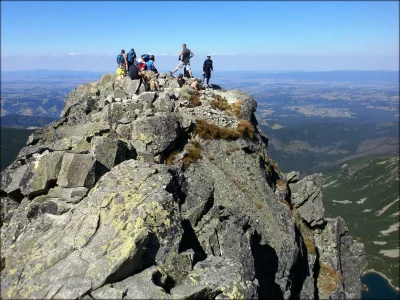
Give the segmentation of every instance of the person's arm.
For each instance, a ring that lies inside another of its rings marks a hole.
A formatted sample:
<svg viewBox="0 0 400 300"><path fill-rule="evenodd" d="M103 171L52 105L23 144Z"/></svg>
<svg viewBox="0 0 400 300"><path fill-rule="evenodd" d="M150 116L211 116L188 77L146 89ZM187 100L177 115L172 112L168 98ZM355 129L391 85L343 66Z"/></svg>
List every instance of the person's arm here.
<svg viewBox="0 0 400 300"><path fill-rule="evenodd" d="M213 63L211 59L211 70L213 73Z"/></svg>
<svg viewBox="0 0 400 300"><path fill-rule="evenodd" d="M184 59L183 58L183 55L184 51L182 50L179 55L180 60Z"/></svg>
<svg viewBox="0 0 400 300"><path fill-rule="evenodd" d="M206 68L206 61L204 61L203 66L203 74L205 74Z"/></svg>
<svg viewBox="0 0 400 300"><path fill-rule="evenodd" d="M127 60L127 56L128 55L124 54L124 59L126 68L128 65Z"/></svg>
<svg viewBox="0 0 400 300"><path fill-rule="evenodd" d="M190 51L190 57L193 57L194 55L192 51Z"/></svg>

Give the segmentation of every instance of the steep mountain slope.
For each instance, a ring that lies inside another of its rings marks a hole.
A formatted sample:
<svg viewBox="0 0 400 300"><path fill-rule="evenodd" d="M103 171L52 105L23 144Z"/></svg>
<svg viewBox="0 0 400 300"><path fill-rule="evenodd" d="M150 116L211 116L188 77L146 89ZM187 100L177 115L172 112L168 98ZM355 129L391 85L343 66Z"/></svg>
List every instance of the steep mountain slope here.
<svg viewBox="0 0 400 300"><path fill-rule="evenodd" d="M348 224L356 238L365 244L367 252L368 268L372 268L386 275L396 287L399 287L399 223L400 219L399 214L400 209L399 200L400 185L399 180L399 156L395 157L373 158L365 158L344 164L338 172L325 177L323 190L324 194L324 204L328 215L333 216L340 214Z"/></svg>
<svg viewBox="0 0 400 300"><path fill-rule="evenodd" d="M326 123L318 122L309 123L291 124L284 127L276 127L262 126L262 131L268 135L270 142L269 152L275 159L279 161L282 169L286 171L294 168L301 171L304 174L309 174L317 171L325 173L326 171L333 172L339 167L347 162L357 158L375 156L391 156L399 154L399 122L395 123L377 124L373 123L357 124L337 122Z"/></svg>
<svg viewBox="0 0 400 300"><path fill-rule="evenodd" d="M355 299L360 297L360 277L365 264L364 246L348 235L344 221L339 217L332 219L324 218L321 189L323 180L320 173L300 179L298 172L283 173L266 152L267 139L258 128L255 117L256 103L251 96L236 90L208 89L199 98L189 86L179 88L176 79L162 73L159 80L164 92L146 92L139 82L106 73L100 80L77 87L67 97L60 119L34 132L16 159L1 175L1 242L1 298L67 298L104 299L161 298L186 299L325 298Z"/></svg>
<svg viewBox="0 0 400 300"><path fill-rule="evenodd" d="M1 127L1 170L3 170L11 164L17 157L18 153L25 144L28 137L33 131L33 130L24 129L20 129Z"/></svg>

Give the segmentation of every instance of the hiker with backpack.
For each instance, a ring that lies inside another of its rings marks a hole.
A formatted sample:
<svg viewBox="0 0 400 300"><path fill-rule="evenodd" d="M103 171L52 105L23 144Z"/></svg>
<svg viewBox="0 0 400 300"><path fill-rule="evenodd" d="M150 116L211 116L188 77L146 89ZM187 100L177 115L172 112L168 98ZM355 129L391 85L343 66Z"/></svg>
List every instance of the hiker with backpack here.
<svg viewBox="0 0 400 300"><path fill-rule="evenodd" d="M134 48L133 48L128 52L127 57L127 65L129 70L129 67L133 64L135 64L136 60L136 54Z"/></svg>
<svg viewBox="0 0 400 300"><path fill-rule="evenodd" d="M118 66L122 66L121 65L126 69L127 65L127 58L126 56L125 51L126 50L122 49L120 54L117 55L117 62Z"/></svg>
<svg viewBox="0 0 400 300"><path fill-rule="evenodd" d="M213 63L211 59L211 55L207 55L207 59L204 61L203 66L203 74L204 78L203 79L203 83L204 83L206 79L205 87L208 87L209 85L209 81L211 76L211 72L213 72Z"/></svg>
<svg viewBox="0 0 400 300"><path fill-rule="evenodd" d="M149 58L150 59L146 62L147 66L148 71L149 70L153 70L153 68L155 68L154 62L155 60L154 55L150 55Z"/></svg>
<svg viewBox="0 0 400 300"><path fill-rule="evenodd" d="M170 71L171 76L178 70L183 67L186 67L186 69L189 73L190 79L192 76L192 72L190 66L190 59L194 56L193 52L189 49L187 48L186 44L182 44L182 50L178 58L180 62L173 72Z"/></svg>
<svg viewBox="0 0 400 300"><path fill-rule="evenodd" d="M141 57L138 61L138 65L139 71L142 71L147 70L147 64L145 60L145 55L141 55Z"/></svg>

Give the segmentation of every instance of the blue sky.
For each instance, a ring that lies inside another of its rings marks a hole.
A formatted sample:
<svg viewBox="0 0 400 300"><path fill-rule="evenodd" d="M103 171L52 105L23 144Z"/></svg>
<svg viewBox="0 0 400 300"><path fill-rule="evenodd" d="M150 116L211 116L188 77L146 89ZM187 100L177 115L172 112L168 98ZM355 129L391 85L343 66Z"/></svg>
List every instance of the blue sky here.
<svg viewBox="0 0 400 300"><path fill-rule="evenodd" d="M1 1L1 54L2 70L34 69L38 68L104 71L115 69L115 58L121 49L135 48L138 54L147 52L155 54L157 67L163 70L173 69L178 62L177 57L183 42L196 54L191 63L194 69L200 69L205 56L210 53L217 70L332 70L336 69L377 70L399 70L399 1L357 1L353 2L325 1L274 1L256 2L238 1L208 2L204 1L112 2L91 1L45 2Z"/></svg>

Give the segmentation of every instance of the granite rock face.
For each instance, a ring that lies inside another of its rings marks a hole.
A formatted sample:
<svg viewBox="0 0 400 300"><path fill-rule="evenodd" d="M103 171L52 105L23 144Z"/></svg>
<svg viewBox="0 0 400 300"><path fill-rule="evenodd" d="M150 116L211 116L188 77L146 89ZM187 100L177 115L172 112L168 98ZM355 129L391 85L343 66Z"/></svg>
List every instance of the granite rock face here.
<svg viewBox="0 0 400 300"><path fill-rule="evenodd" d="M80 85L68 95L60 119L33 132L16 159L1 175L1 298L95 299L256 299L329 298L355 299L360 297L360 277L365 264L364 246L353 240L341 218L325 219L322 201L322 173L301 178L298 172L284 173L272 165L267 149L268 140L259 129L254 115L257 104L251 96L238 90L226 91L217 87L204 89L198 97L190 86L179 88L176 79L168 74L160 74L159 82L163 92L146 92L140 82L105 73L99 81ZM216 107L215 102L225 98L225 107Z"/></svg>

